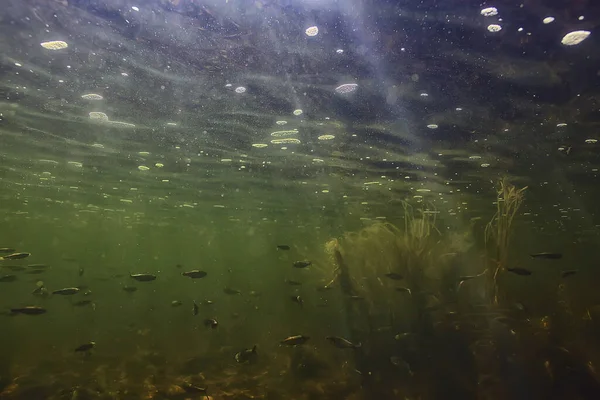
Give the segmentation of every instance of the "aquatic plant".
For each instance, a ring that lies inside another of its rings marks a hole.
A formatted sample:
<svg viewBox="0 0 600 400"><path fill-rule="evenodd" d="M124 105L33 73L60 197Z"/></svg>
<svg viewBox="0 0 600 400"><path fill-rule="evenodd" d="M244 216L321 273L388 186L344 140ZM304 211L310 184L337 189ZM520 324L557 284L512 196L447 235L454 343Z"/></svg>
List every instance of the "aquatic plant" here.
<svg viewBox="0 0 600 400"><path fill-rule="evenodd" d="M498 304L499 300L498 279L499 273L505 269L507 265L512 226L515 217L524 200L524 192L528 187L518 189L505 178L502 178L499 182L498 195L496 204L497 208L496 212L486 227L485 232L485 241L486 251L494 257L487 264L487 283L486 291L491 300L494 304Z"/></svg>

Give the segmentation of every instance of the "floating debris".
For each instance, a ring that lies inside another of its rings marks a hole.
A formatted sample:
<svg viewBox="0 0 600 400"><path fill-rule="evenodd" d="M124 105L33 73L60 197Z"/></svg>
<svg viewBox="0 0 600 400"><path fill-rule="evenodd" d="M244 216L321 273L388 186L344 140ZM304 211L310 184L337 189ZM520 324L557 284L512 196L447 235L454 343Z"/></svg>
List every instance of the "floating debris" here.
<svg viewBox="0 0 600 400"><path fill-rule="evenodd" d="M588 38L591 33L590 31L580 30L576 31L574 31L567 34L562 38L561 43L564 45L571 46L576 45Z"/></svg>
<svg viewBox="0 0 600 400"><path fill-rule="evenodd" d="M481 10L480 13L482 16L487 17L496 16L498 13L498 11L496 7L488 7Z"/></svg>
<svg viewBox="0 0 600 400"><path fill-rule="evenodd" d="M89 112L89 118L93 120L103 121L107 121L109 120L108 115L102 112Z"/></svg>
<svg viewBox="0 0 600 400"><path fill-rule="evenodd" d="M80 97L87 100L103 100L103 96L93 93L89 93L91 94L85 94Z"/></svg>
<svg viewBox="0 0 600 400"><path fill-rule="evenodd" d="M331 140L335 138L335 136L330 134L325 134L327 135L322 135L318 136L318 140L322 141Z"/></svg>
<svg viewBox="0 0 600 400"><path fill-rule="evenodd" d="M268 144L260 143L256 143L252 144L252 147L257 148L263 148L268 147Z"/></svg>
<svg viewBox="0 0 600 400"><path fill-rule="evenodd" d="M358 84L354 83L350 83L348 84L343 84L335 88L335 92L339 94L346 94L351 93L357 90L358 86Z"/></svg>
<svg viewBox="0 0 600 400"><path fill-rule="evenodd" d="M436 124L429 124L428 123L427 128L432 129L437 129L439 126Z"/></svg>
<svg viewBox="0 0 600 400"><path fill-rule="evenodd" d="M271 140L271 143L274 144L299 144L302 142L298 139L292 138L284 138L282 139L275 139Z"/></svg>
<svg viewBox="0 0 600 400"><path fill-rule="evenodd" d="M305 34L310 37L313 37L317 35L319 31L317 26L311 26L305 30Z"/></svg>
<svg viewBox="0 0 600 400"><path fill-rule="evenodd" d="M150 168L146 166L142 165L141 165L137 167L138 169L138 170L142 171L146 171L150 170Z"/></svg>
<svg viewBox="0 0 600 400"><path fill-rule="evenodd" d="M46 49L51 50L59 50L64 49L68 47L67 43L63 41L51 41L47 42L43 42L39 44Z"/></svg>
<svg viewBox="0 0 600 400"><path fill-rule="evenodd" d="M496 24L490 24L487 28L488 31L493 33L498 32L502 30L502 27L500 25Z"/></svg>
<svg viewBox="0 0 600 400"><path fill-rule="evenodd" d="M246 88L242 86L238 86L240 87L236 87L235 92L239 94L242 94L246 92Z"/></svg>
<svg viewBox="0 0 600 400"><path fill-rule="evenodd" d="M285 137L290 136L297 135L299 131L296 129L291 129L293 130L289 130L275 131L270 134L273 137Z"/></svg>
<svg viewBox="0 0 600 400"><path fill-rule="evenodd" d="M555 21L555 18L550 16L549 17L545 17L542 22L545 24L549 24Z"/></svg>
<svg viewBox="0 0 600 400"><path fill-rule="evenodd" d="M297 109L293 111L293 115L298 116L299 116L303 114L303 110L301 109Z"/></svg>

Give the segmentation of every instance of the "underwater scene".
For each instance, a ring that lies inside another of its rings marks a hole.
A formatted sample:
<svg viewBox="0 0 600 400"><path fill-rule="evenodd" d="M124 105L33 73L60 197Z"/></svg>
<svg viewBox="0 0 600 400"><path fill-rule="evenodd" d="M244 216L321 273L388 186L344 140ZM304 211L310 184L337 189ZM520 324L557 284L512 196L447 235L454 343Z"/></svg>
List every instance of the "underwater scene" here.
<svg viewBox="0 0 600 400"><path fill-rule="evenodd" d="M2 0L0 18L0 400L185 400L386 400L546 400L600 399L600 35L600 1L582 0Z"/></svg>

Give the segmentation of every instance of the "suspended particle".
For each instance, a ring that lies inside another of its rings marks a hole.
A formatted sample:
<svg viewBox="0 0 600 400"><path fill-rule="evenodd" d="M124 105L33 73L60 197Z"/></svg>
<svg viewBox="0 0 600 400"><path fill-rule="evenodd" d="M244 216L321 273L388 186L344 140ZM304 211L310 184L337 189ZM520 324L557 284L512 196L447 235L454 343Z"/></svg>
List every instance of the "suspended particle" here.
<svg viewBox="0 0 600 400"><path fill-rule="evenodd" d="M103 96L102 96L98 94L91 93L89 94L85 94L80 97L87 100L103 100Z"/></svg>
<svg viewBox="0 0 600 400"><path fill-rule="evenodd" d="M342 49L337 49L336 52L338 54L343 54L344 52L344 50Z"/></svg>
<svg viewBox="0 0 600 400"><path fill-rule="evenodd" d="M103 121L107 121L109 120L107 115L105 113L101 112L89 112L89 118L95 120Z"/></svg>
<svg viewBox="0 0 600 400"><path fill-rule="evenodd" d="M544 18L542 22L545 24L549 24L555 21L555 18L550 16L545 18Z"/></svg>
<svg viewBox="0 0 600 400"><path fill-rule="evenodd" d="M68 47L67 43L63 41L51 41L47 42L43 42L39 44L46 49L51 50L57 50L64 49Z"/></svg>
<svg viewBox="0 0 600 400"><path fill-rule="evenodd" d="M246 92L246 88L242 86L238 87L236 87L235 92L239 94L245 93Z"/></svg>
<svg viewBox="0 0 600 400"><path fill-rule="evenodd" d="M493 7L489 7L481 10L481 12L480 12L482 16L487 17L495 16L499 13L498 12L497 8Z"/></svg>
<svg viewBox="0 0 600 400"><path fill-rule="evenodd" d="M324 141L325 140L331 140L335 138L335 136L330 134L328 134L324 135L318 136L318 140Z"/></svg>
<svg viewBox="0 0 600 400"><path fill-rule="evenodd" d="M293 115L298 116L302 115L303 114L303 110L299 109L297 109L293 111Z"/></svg>
<svg viewBox="0 0 600 400"><path fill-rule="evenodd" d="M351 83L349 84L343 84L335 88L335 92L339 94L345 94L354 92L357 88L359 84Z"/></svg>
<svg viewBox="0 0 600 400"><path fill-rule="evenodd" d="M561 41L562 44L565 45L569 46L576 45L580 43L586 39L591 33L590 31L580 30L578 31L574 31L569 33L565 35Z"/></svg>
<svg viewBox="0 0 600 400"><path fill-rule="evenodd" d="M305 34L310 37L313 37L317 35L318 33L318 27L316 26L311 26L305 30Z"/></svg>
<svg viewBox="0 0 600 400"><path fill-rule="evenodd" d="M494 24L490 24L487 28L488 31L493 33L498 32L502 30L502 27L500 25Z"/></svg>
<svg viewBox="0 0 600 400"><path fill-rule="evenodd" d="M427 128L432 129L437 129L438 127L438 125L436 124L429 124L428 123Z"/></svg>

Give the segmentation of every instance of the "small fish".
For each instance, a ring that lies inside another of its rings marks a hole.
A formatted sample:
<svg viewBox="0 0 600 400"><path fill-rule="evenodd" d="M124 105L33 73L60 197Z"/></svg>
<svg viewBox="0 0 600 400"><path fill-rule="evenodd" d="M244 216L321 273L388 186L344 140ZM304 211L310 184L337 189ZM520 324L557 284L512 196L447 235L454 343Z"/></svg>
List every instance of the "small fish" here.
<svg viewBox="0 0 600 400"><path fill-rule="evenodd" d="M176 266L175 267L180 269L181 268L184 266L181 264L176 264Z"/></svg>
<svg viewBox="0 0 600 400"><path fill-rule="evenodd" d="M17 280L17 276L12 274L10 274L6 275L0 276L0 282L13 282Z"/></svg>
<svg viewBox="0 0 600 400"><path fill-rule="evenodd" d="M178 307L182 305L183 303L181 301L177 300L174 300L171 302L171 306L174 307Z"/></svg>
<svg viewBox="0 0 600 400"><path fill-rule="evenodd" d="M235 357L236 362L243 364L249 363L253 362L256 358L258 354L257 351L257 346L255 345L250 349L246 349L241 351L236 354L235 355L234 359Z"/></svg>
<svg viewBox="0 0 600 400"><path fill-rule="evenodd" d="M352 348L356 349L361 347L362 346L359 342L359 344L355 344L344 338L333 336L326 337L326 339L332 343L335 346L342 349Z"/></svg>
<svg viewBox="0 0 600 400"><path fill-rule="evenodd" d="M2 248L0 248L0 253L14 253L16 250L14 248L4 247Z"/></svg>
<svg viewBox="0 0 600 400"><path fill-rule="evenodd" d="M240 295L241 293L241 291L227 287L223 289L224 293L228 294L229 295Z"/></svg>
<svg viewBox="0 0 600 400"><path fill-rule="evenodd" d="M315 289L318 291L328 291L332 289L332 286L328 285L324 285L326 286L320 286Z"/></svg>
<svg viewBox="0 0 600 400"><path fill-rule="evenodd" d="M507 268L507 271L514 273L521 276L528 276L532 275L532 272L531 271L524 268L518 267L514 267L516 268Z"/></svg>
<svg viewBox="0 0 600 400"><path fill-rule="evenodd" d="M194 316L198 315L199 311L199 308L196 302L194 300L193 302L193 310L192 308L193 314Z"/></svg>
<svg viewBox="0 0 600 400"><path fill-rule="evenodd" d="M79 277L82 277L84 275L84 271L85 272L83 267L81 267L78 269L78 273Z"/></svg>
<svg viewBox="0 0 600 400"><path fill-rule="evenodd" d="M22 266L18 266L7 265L3 266L0 266L0 267L9 269L13 271L22 271L26 270L26 267Z"/></svg>
<svg viewBox="0 0 600 400"><path fill-rule="evenodd" d="M204 395L208 394L207 393L207 388L196 386L188 383L184 383L179 386L188 394L200 393ZM210 397L208 396L204 396L204 398Z"/></svg>
<svg viewBox="0 0 600 400"><path fill-rule="evenodd" d="M205 319L204 321L204 325L205 327L209 327L213 329L215 329L218 327L218 323L216 319L212 318L208 319Z"/></svg>
<svg viewBox="0 0 600 400"><path fill-rule="evenodd" d="M46 264L30 264L26 267L33 269L45 269L50 267Z"/></svg>
<svg viewBox="0 0 600 400"><path fill-rule="evenodd" d="M465 282L482 276L485 274L485 271L481 273L476 275L471 275L463 276L459 277L457 289L457 293Z"/></svg>
<svg viewBox="0 0 600 400"><path fill-rule="evenodd" d="M362 296L357 295L353 295L348 297L352 300L362 300L366 299Z"/></svg>
<svg viewBox="0 0 600 400"><path fill-rule="evenodd" d="M293 267L298 268L305 268L313 264L312 263L312 262L307 260L304 260L300 261L296 261L293 263Z"/></svg>
<svg viewBox="0 0 600 400"><path fill-rule="evenodd" d="M16 314L35 315L39 315L43 314L47 312L47 310L41 307L37 306L24 306L26 307L17 308L13 308L12 307L11 312Z"/></svg>
<svg viewBox="0 0 600 400"><path fill-rule="evenodd" d="M554 260L563 258L561 253L555 253L543 252L541 253L530 254L530 257L534 258L547 259L552 259Z"/></svg>
<svg viewBox="0 0 600 400"><path fill-rule="evenodd" d="M156 280L157 276L152 274L144 273L140 273L138 274L130 274L130 277L136 280L136 281L145 282L152 281Z"/></svg>
<svg viewBox="0 0 600 400"><path fill-rule="evenodd" d="M96 343L92 341L91 342L83 344L79 346L75 349L75 352L88 352L92 349L93 349Z"/></svg>
<svg viewBox="0 0 600 400"><path fill-rule="evenodd" d="M72 304L75 306L80 307L86 306L92 304L92 301L90 300L80 300Z"/></svg>
<svg viewBox="0 0 600 400"><path fill-rule="evenodd" d="M30 274L41 274L46 272L46 270L44 269L32 269L34 270L29 270L25 273Z"/></svg>
<svg viewBox="0 0 600 400"><path fill-rule="evenodd" d="M389 272L391 273L386 273L385 276L393 280L401 280L404 278L403 275L393 272Z"/></svg>
<svg viewBox="0 0 600 400"><path fill-rule="evenodd" d="M561 277L564 278L574 275L579 272L577 271L579 270L566 270L561 273Z"/></svg>
<svg viewBox="0 0 600 400"><path fill-rule="evenodd" d="M277 249L280 250L287 251L291 249L292 248L288 245L277 245Z"/></svg>
<svg viewBox="0 0 600 400"><path fill-rule="evenodd" d="M302 283L298 281L291 280L287 280L286 278L285 283L287 283L289 285L294 286L298 286L302 285Z"/></svg>
<svg viewBox="0 0 600 400"><path fill-rule="evenodd" d="M28 257L32 254L30 253L21 252L19 253L14 253L6 255L7 256L0 257L0 260L14 260L23 259Z"/></svg>
<svg viewBox="0 0 600 400"><path fill-rule="evenodd" d="M294 335L296 336L292 336L288 337L280 342L283 345L291 346L295 346L304 344L310 339L308 336L300 335Z"/></svg>
<svg viewBox="0 0 600 400"><path fill-rule="evenodd" d="M76 287L68 287L70 288L65 288L56 290L52 292L52 294L65 295L73 295L79 293L80 289Z"/></svg>
<svg viewBox="0 0 600 400"><path fill-rule="evenodd" d="M193 271L183 272L182 275L188 277L192 279L202 278L207 276L207 274L205 271L197 270L191 270Z"/></svg>
<svg viewBox="0 0 600 400"><path fill-rule="evenodd" d="M44 286L43 282L31 293L34 295L44 297L48 296L48 291Z"/></svg>
<svg viewBox="0 0 600 400"><path fill-rule="evenodd" d="M409 293L407 294L411 295L412 294L411 290L409 288L405 287L398 287L394 289L399 292Z"/></svg>
<svg viewBox="0 0 600 400"><path fill-rule="evenodd" d="M122 289L126 292L131 293L135 292L139 289L137 287L129 286L124 286Z"/></svg>
<svg viewBox="0 0 600 400"><path fill-rule="evenodd" d="M304 302L303 298L299 295L295 296L291 296L292 301L297 303L301 306L299 307L303 307Z"/></svg>

